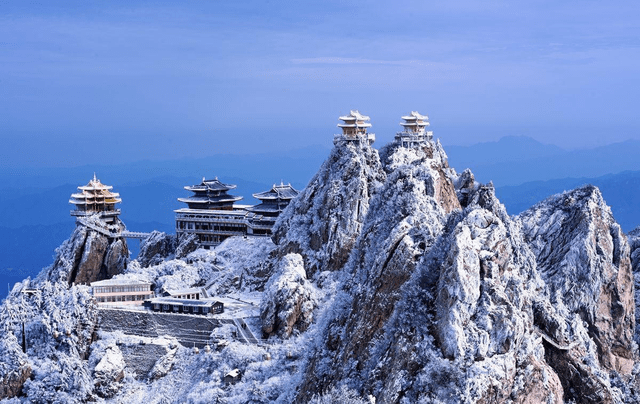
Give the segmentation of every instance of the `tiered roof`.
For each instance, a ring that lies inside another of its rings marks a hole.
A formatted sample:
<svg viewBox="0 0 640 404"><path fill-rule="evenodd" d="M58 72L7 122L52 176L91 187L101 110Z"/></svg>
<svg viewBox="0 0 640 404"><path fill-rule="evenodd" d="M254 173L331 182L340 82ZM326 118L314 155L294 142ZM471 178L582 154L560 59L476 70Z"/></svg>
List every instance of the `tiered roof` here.
<svg viewBox="0 0 640 404"><path fill-rule="evenodd" d="M274 184L270 190L264 192L253 194L254 197L262 201L269 200L290 200L298 195L299 191L293 188L290 183L286 185L282 183L279 185Z"/></svg>
<svg viewBox="0 0 640 404"><path fill-rule="evenodd" d="M406 121L399 124L404 127L405 131L410 132L420 132L424 131L425 127L431 125L428 121L428 116L422 115L415 111L413 111L407 116L402 116L402 119Z"/></svg>
<svg viewBox="0 0 640 404"><path fill-rule="evenodd" d="M190 209L216 209L231 208L234 202L241 200L242 196L235 196L227 194L227 190L236 189L236 185L223 183L216 178L212 180L203 179L201 184L190 186L185 186L184 189L194 192L193 196L186 198L178 198L178 201L187 203Z"/></svg>
<svg viewBox="0 0 640 404"><path fill-rule="evenodd" d="M111 192L112 186L104 185L96 177L94 172L94 177L87 185L78 187L79 193L73 193L69 201L72 204L76 206L77 210L84 211L90 211L97 212L114 210L115 204L121 202L119 193Z"/></svg>
<svg viewBox="0 0 640 404"><path fill-rule="evenodd" d="M350 115L338 117L341 120L345 122L343 124L339 124L336 126L343 128L344 131L347 128L362 128L363 131L366 131L366 128L371 127L371 124L366 122L370 120L370 117L362 115L356 110L351 110Z"/></svg>
<svg viewBox="0 0 640 404"><path fill-rule="evenodd" d="M247 210L256 213L268 215L278 214L280 212L289 204L290 200L294 198L298 195L299 191L295 189L289 184L283 184L282 181L280 185L274 184L270 190L264 192L253 194L254 198L261 200L261 204L247 208Z"/></svg>

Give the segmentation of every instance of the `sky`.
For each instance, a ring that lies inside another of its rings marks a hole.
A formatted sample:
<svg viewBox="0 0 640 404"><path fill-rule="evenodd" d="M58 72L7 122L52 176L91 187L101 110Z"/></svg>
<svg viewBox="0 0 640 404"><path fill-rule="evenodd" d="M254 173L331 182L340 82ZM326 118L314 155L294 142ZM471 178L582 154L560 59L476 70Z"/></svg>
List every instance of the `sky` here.
<svg viewBox="0 0 640 404"><path fill-rule="evenodd" d="M429 115L434 133L446 145L466 145L495 140L508 135L525 136L570 149L591 147L640 137L640 2L634 1L387 1L128 1L0 1L0 168L14 170L23 167L71 167L90 163L117 164L148 159L159 160L209 156L221 153L240 154L267 153L320 146L329 148L340 116L353 109L370 116L378 147L394 138L401 116L413 110Z"/></svg>

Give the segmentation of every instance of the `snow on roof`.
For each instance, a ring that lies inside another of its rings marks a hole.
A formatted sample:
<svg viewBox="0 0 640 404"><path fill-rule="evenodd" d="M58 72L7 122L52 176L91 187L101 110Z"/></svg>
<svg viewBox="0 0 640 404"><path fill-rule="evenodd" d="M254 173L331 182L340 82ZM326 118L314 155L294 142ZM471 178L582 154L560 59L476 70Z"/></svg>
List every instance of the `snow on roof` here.
<svg viewBox="0 0 640 404"><path fill-rule="evenodd" d="M90 283L90 287L103 286L122 286L143 285L152 285L152 283L143 281L126 279L109 279L107 280L103 280Z"/></svg>
<svg viewBox="0 0 640 404"><path fill-rule="evenodd" d="M203 288L199 287L194 287L196 288L190 288L175 290L170 290L166 291L173 296L186 294L203 293Z"/></svg>
<svg viewBox="0 0 640 404"><path fill-rule="evenodd" d="M176 306L201 306L210 307L216 304L225 304L218 299L210 298L198 299L200 300L192 299L181 299L170 297L158 297L148 300L153 304L168 304Z"/></svg>
<svg viewBox="0 0 640 404"><path fill-rule="evenodd" d="M178 201L186 203L200 203L204 204L213 203L232 202L237 201L242 199L242 196L222 195L217 196L205 196L203 197L199 196L195 196L184 198L178 198Z"/></svg>
<svg viewBox="0 0 640 404"><path fill-rule="evenodd" d="M253 194L254 197L261 200L280 199L289 200L287 199L292 199L299 194L299 191L295 189L289 184L285 185L282 183L279 185L274 184L270 190L259 193Z"/></svg>
<svg viewBox="0 0 640 404"><path fill-rule="evenodd" d="M200 185L186 186L184 188L190 191L224 191L237 188L235 184L227 184L220 182L216 176L213 180L206 180L204 177Z"/></svg>
<svg viewBox="0 0 640 404"><path fill-rule="evenodd" d="M240 370L236 368L237 369L234 369L225 374L225 377L238 378L240 374Z"/></svg>
<svg viewBox="0 0 640 404"><path fill-rule="evenodd" d="M419 114L417 111L413 111L407 116L402 116L401 118L408 121L411 120L428 120L428 116Z"/></svg>
<svg viewBox="0 0 640 404"><path fill-rule="evenodd" d="M371 119L369 118L371 117L360 114L358 110L350 110L350 115L344 116L340 116L339 119L345 121L354 121L352 120L367 121Z"/></svg>

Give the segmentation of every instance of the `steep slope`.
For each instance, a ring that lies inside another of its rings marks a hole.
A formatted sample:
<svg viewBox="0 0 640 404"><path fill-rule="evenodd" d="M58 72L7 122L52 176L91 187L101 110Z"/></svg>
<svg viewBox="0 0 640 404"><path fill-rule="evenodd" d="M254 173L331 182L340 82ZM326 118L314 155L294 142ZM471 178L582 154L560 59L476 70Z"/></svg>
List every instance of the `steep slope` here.
<svg viewBox="0 0 640 404"><path fill-rule="evenodd" d="M318 270L334 271L340 269L346 262L357 237L360 232L369 207L369 200L385 178L377 151L365 142L357 142L337 139L335 145L327 159L305 189L294 199L282 214L275 226L273 240L278 246L278 255L282 257L290 253L297 253L303 257L305 269L309 278L313 277Z"/></svg>
<svg viewBox="0 0 640 404"><path fill-rule="evenodd" d="M388 177L384 185L374 196L361 234L342 275L342 287L315 330L318 340L311 352L297 396L301 402L348 386L363 397L374 396L377 403L414 402L562 402L567 399L579 402L633 402L637 397L636 381L631 372L637 354L632 343L634 312L628 245L596 188L580 189L562 203L552 199L514 221L495 197L493 187L476 185L469 170L459 176L447 167L445 152L434 153L398 148L391 145L380 152ZM450 203L453 186L462 204ZM430 144L432 150L439 151L438 145Z"/></svg>
<svg viewBox="0 0 640 404"><path fill-rule="evenodd" d="M364 396L371 395L379 402L503 402L510 398L516 402L562 402L562 390L557 376L544 360L541 338L533 327L533 300L544 286L535 273L535 261L511 220L495 198L492 187L467 188L464 198L469 205L462 211L443 204L448 198L436 198L436 189L453 189L453 182L439 173L447 170L445 159L410 159L411 166L396 165L383 189L374 199L365 228L345 271L356 274L345 279L345 288L335 301L324 329L318 332L325 336L310 356L299 397L302 401L340 385L350 386ZM387 161L395 161L414 152L405 149L391 152Z"/></svg>
<svg viewBox="0 0 640 404"><path fill-rule="evenodd" d="M599 190L592 186L586 186L570 192L553 196L524 212L517 218L527 241L536 257L539 272L549 289L552 305L566 309L564 318L575 323L583 323L587 333L574 329L565 330L576 343L576 349L560 350L547 345L546 358L560 376L568 398L585 402L619 402L619 397L604 372L609 372L613 375L631 375L637 354L633 341L635 321L634 284L626 238L615 221ZM557 325L544 323L539 326L549 332L554 332ZM598 355L591 359L589 352L595 351Z"/></svg>
<svg viewBox="0 0 640 404"><path fill-rule="evenodd" d="M48 280L55 282L64 280L70 285L75 283L80 284L88 284L95 281L111 278L115 275L123 272L127 265L129 254L125 237L112 238L104 233L116 233L124 230L124 225L118 220L112 225L108 226L97 216L84 218L86 225L78 224L70 238L60 247L53 266L47 271Z"/></svg>
<svg viewBox="0 0 640 404"><path fill-rule="evenodd" d="M635 337L636 343L640 343L640 310L638 305L640 304L640 227L638 227L627 234L630 250L630 257L634 279L635 291L635 324L636 322Z"/></svg>

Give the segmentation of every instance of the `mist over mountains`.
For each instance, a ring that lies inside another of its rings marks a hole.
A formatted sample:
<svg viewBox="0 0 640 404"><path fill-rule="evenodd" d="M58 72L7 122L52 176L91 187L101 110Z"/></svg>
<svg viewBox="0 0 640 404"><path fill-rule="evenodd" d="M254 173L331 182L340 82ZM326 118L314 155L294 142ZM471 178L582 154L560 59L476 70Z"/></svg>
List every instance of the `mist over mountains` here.
<svg viewBox="0 0 640 404"><path fill-rule="evenodd" d="M637 156L640 155L640 141L632 140L594 148L568 151L555 146L542 144L528 137L505 137L496 142L481 143L471 146L446 146L450 165L459 169L466 167L471 168L479 181L484 182L493 181L496 187L518 185L527 182L566 178L592 178L624 171L640 171L640 161Z"/></svg>
<svg viewBox="0 0 640 404"><path fill-rule="evenodd" d="M122 220L131 231L150 231L154 229L174 233L174 209L181 207L176 198L189 195L182 187L200 182L203 176L210 178L217 176L224 182L238 185L232 194L244 196L242 203L257 203L250 194L266 190L274 183L282 181L302 190L330 152L321 146L272 154L242 155L217 154L207 158L164 161L144 161L112 166L86 166L43 170L26 167L19 172L3 171L0 175L0 285L15 282L34 274L51 263L54 250L72 231L75 221L68 215L71 207L67 202L70 194L90 179L94 172L105 183L113 186L122 196ZM640 141L628 141L591 149L568 151L556 146L543 144L526 137L506 137L494 142L481 143L470 146L446 146L449 164L459 171L470 168L480 182L494 181L497 195L510 214L517 214L550 195L590 183L599 187L624 231L629 231L640 224L640 213L635 206L640 190ZM134 240L129 247L136 255L138 242ZM0 297L6 294L4 287L0 287Z"/></svg>

